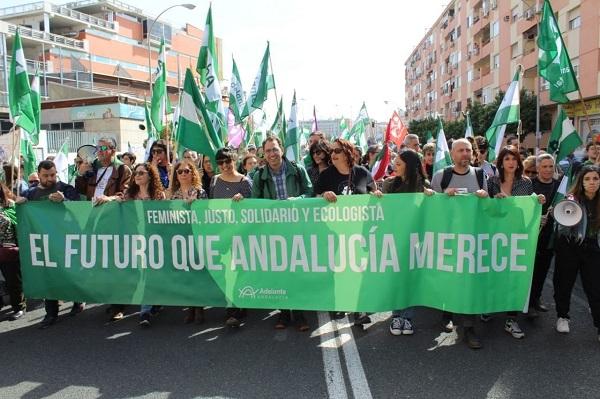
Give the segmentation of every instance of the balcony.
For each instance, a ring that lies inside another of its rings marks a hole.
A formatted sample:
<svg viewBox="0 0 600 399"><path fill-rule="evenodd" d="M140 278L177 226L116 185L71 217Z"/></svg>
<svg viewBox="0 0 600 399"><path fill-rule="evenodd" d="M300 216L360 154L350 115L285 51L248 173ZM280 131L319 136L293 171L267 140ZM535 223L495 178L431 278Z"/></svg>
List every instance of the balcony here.
<svg viewBox="0 0 600 399"><path fill-rule="evenodd" d="M525 71L529 69L537 66L538 59L538 55L536 50L534 47L533 49L529 49L528 48L527 53L522 54L522 58L521 63L523 66Z"/></svg>
<svg viewBox="0 0 600 399"><path fill-rule="evenodd" d="M53 17L52 26L63 26L66 24L79 23L86 26L109 31L114 34L117 29L117 24L100 18L77 11L63 5L58 5L42 1L40 2L32 3L18 6L8 7L0 9L0 19L9 19L31 15L46 13Z"/></svg>
<svg viewBox="0 0 600 399"><path fill-rule="evenodd" d="M70 38L63 36L36 30L8 23L7 22L8 34L15 35L18 28L22 38L29 39L47 44L54 45L74 50L88 52L88 47L85 41Z"/></svg>
<svg viewBox="0 0 600 399"><path fill-rule="evenodd" d="M528 30L537 25L538 21L537 11L537 7L534 5L524 11L523 14L522 19L519 20L518 25L517 32L524 32Z"/></svg>

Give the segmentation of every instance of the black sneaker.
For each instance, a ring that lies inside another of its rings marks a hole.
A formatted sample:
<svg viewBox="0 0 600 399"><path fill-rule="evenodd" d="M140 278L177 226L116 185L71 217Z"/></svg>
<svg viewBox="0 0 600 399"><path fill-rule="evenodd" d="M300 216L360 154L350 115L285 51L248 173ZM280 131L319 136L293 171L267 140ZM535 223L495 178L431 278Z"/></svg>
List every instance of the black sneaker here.
<svg viewBox="0 0 600 399"><path fill-rule="evenodd" d="M25 315L25 310L18 310L20 311L15 311L11 314L9 315L7 319L10 321L15 321L19 319Z"/></svg>
<svg viewBox="0 0 600 399"><path fill-rule="evenodd" d="M473 327L468 327L464 329L464 338L469 348L474 349L480 349L482 348L482 344Z"/></svg>
<svg viewBox="0 0 600 399"><path fill-rule="evenodd" d="M354 325L358 326L371 323L372 321L368 314L364 312L360 312L362 313L354 313Z"/></svg>
<svg viewBox="0 0 600 399"><path fill-rule="evenodd" d="M69 316L75 316L80 313L85 309L85 304L83 303L74 303L69 313Z"/></svg>
<svg viewBox="0 0 600 399"><path fill-rule="evenodd" d="M140 318L139 326L146 328L151 326L150 318L150 314L148 313L143 313Z"/></svg>
<svg viewBox="0 0 600 399"><path fill-rule="evenodd" d="M542 301L538 301L534 306L535 309L540 312L548 312L549 310L549 309Z"/></svg>
<svg viewBox="0 0 600 399"><path fill-rule="evenodd" d="M235 328L240 327L241 323L239 319L235 317L232 316L227 319L225 324L230 327L231 327Z"/></svg>
<svg viewBox="0 0 600 399"><path fill-rule="evenodd" d="M58 321L58 317L56 316L54 316L46 315L42 321L40 323L39 328L42 329L47 329Z"/></svg>

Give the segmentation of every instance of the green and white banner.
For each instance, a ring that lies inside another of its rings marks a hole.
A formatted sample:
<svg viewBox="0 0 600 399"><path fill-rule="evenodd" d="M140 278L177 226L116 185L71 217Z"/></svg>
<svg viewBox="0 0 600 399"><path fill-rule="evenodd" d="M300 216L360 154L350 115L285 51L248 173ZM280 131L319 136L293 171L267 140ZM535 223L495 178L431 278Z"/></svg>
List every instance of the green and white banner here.
<svg viewBox="0 0 600 399"><path fill-rule="evenodd" d="M149 201L113 202L93 208L90 202L30 202L17 207L22 272L27 296L102 303L235 306L250 308L363 311L382 311L421 305L455 312L475 314L524 309L528 296L536 248L541 208L534 196L499 199L482 199L469 195L451 198L445 195L390 194L380 198L368 195L339 197L337 203L329 204L320 198L286 201L274 201L246 199L238 203L227 200L196 201L190 204L180 201Z"/></svg>

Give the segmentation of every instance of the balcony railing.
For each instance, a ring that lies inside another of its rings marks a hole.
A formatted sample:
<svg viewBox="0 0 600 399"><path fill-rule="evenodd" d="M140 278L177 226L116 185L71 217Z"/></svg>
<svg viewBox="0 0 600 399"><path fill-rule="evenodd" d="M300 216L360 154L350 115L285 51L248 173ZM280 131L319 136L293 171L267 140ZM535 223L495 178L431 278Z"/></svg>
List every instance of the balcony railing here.
<svg viewBox="0 0 600 399"><path fill-rule="evenodd" d="M92 5L105 4L140 15L145 15L142 9L138 8L117 0L84 0L78 1L68 3L63 6L73 9Z"/></svg>
<svg viewBox="0 0 600 399"><path fill-rule="evenodd" d="M29 13L33 11L44 10L44 2L35 2L37 3L32 3L20 5L15 6L7 7L0 9L0 17L4 17L10 15L16 14Z"/></svg>
<svg viewBox="0 0 600 399"><path fill-rule="evenodd" d="M52 4L51 9L54 13L69 17L85 23L92 24L98 27L114 30L116 29L115 23L99 18L73 10L67 7Z"/></svg>
<svg viewBox="0 0 600 399"><path fill-rule="evenodd" d="M49 42L53 44L59 45L73 49L81 50L86 51L85 42L80 40L70 38L63 36L41 31L36 30L29 28L12 24L8 24L8 32L11 34L16 34L17 28L19 29L21 36L37 40Z"/></svg>

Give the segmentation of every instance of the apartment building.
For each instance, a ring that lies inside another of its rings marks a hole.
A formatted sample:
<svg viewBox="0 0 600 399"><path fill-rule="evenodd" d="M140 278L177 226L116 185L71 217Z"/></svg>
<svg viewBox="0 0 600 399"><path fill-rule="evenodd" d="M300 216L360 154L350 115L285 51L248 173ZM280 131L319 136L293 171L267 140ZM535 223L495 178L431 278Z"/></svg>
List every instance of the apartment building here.
<svg viewBox="0 0 600 399"><path fill-rule="evenodd" d="M126 150L129 144L139 148L147 135L138 128L144 120L143 100L150 97L149 74L156 69L160 39L164 36L167 53L167 88L172 104L177 104L177 96L184 82L185 68L195 68L203 31L189 23L179 26L162 19L157 21L144 10L117 0L83 0L60 5L44 1L0 9L0 75L0 116L2 132L7 132L11 125L8 121L6 74L10 65L14 36L18 26L22 40L29 73L41 72L42 110L42 130L47 130L47 146L44 151L55 153L66 137L70 137L72 148L88 143L97 136L111 134L117 138L120 150ZM222 58L222 40L217 38L217 57ZM149 60L148 44L151 48Z"/></svg>
<svg viewBox="0 0 600 399"><path fill-rule="evenodd" d="M524 69L522 88L538 94L537 59L538 55L536 43L542 0L453 0L448 5L405 62L405 97L408 120L419 119L438 114L448 120L460 119L471 103L477 101L486 104L493 101L499 90L506 91L519 63ZM579 81L590 119L592 130L600 131L600 8L598 0L551 0L556 16ZM564 107L575 120L575 125L580 132L587 134L589 130L583 109L578 94L574 93L568 97L573 101ZM549 114L555 121L556 105L549 100L548 84L542 80L539 94L543 113Z"/></svg>

